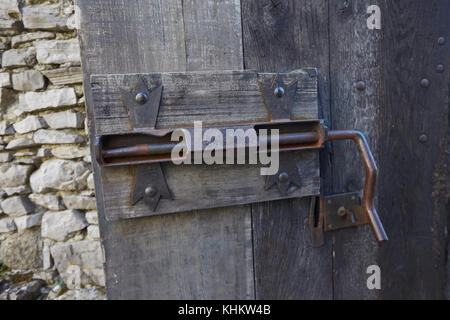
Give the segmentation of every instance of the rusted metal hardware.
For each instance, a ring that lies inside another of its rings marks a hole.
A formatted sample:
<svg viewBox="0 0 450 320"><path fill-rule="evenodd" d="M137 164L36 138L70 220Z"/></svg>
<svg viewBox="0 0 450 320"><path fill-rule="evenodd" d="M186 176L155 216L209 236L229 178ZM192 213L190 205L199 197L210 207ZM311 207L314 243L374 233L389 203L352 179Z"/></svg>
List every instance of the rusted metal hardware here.
<svg viewBox="0 0 450 320"><path fill-rule="evenodd" d="M130 133L108 134L97 137L94 143L96 151L96 158L100 166L105 167L114 166L133 165L147 163L152 163L169 162L174 160L171 156L172 150L178 143L183 143L186 148L187 152L178 158L176 160L186 158L189 153L202 152L205 146L203 144L199 150L194 142L195 133L193 128L176 129L181 133L181 141L171 141L172 133L176 130L146 130L134 131ZM279 130L279 152L313 149L321 148L327 137L327 129L322 120L308 120L306 121L290 121L275 123L263 123L248 125L240 125L224 127L213 127L223 133L228 129L241 130L246 131L253 128L257 134L261 128L268 131L275 129ZM263 146L271 147L271 135L266 136L257 136L257 145L251 147L256 147L259 152L266 152L266 148L259 148ZM247 139L246 144L242 146L236 143L232 145L224 145L224 156L227 149L250 148ZM203 128L201 133L203 136L203 130L211 129L212 127ZM186 143L189 138L191 143ZM190 144L191 148L187 148Z"/></svg>
<svg viewBox="0 0 450 320"><path fill-rule="evenodd" d="M132 206L142 200L146 204L147 204L151 211L155 211L161 198L164 199L173 199L169 189L161 167L159 163L152 164L146 164L138 165L136 169L135 182L132 194Z"/></svg>
<svg viewBox="0 0 450 320"><path fill-rule="evenodd" d="M288 195L291 186L301 187L301 177L295 161L286 151L314 149L321 148L326 141L352 140L357 146L365 167L366 174L362 200L359 205L359 197L355 194L348 194L328 196L320 200L318 212L316 201L312 205L310 216L311 235L314 247L323 244L323 232L353 226L369 223L378 241L384 241L388 239L374 206L374 198L377 173L377 167L363 133L353 130L335 130L329 131L322 120L295 121L290 119L297 88L296 81L287 82L284 75L278 75L269 80L265 80L258 83L270 122L220 127L214 128L224 133L227 129L244 130L253 129L257 133L262 129L279 130L279 148L275 150L271 148L272 142L270 136L257 136L257 145L251 145L246 141L244 145L226 144L222 150L254 147L259 152L279 152L280 164L278 174L267 176L264 189L268 190L276 185L283 196ZM195 128L185 128L162 130L155 128L163 88L160 83L150 90L142 77L131 90L122 90L122 97L133 128L133 132L103 135L95 139L96 159L101 167L132 165L138 165L132 200L133 205L142 200L154 211L157 207L160 199L172 199L162 168L160 163L176 160L182 160L192 153L202 152L206 146L194 144ZM172 150L178 143L184 143L184 152L176 159L172 159ZM171 141L172 133L179 129L181 140Z"/></svg>
<svg viewBox="0 0 450 320"><path fill-rule="evenodd" d="M353 130L333 130L328 132L328 141L345 140L352 140L356 145L358 149L365 168L365 181L362 202L362 206L369 220L377 241L386 241L388 238L381 222L374 206L375 189L378 170L375 161L368 144L364 136L361 132Z"/></svg>
<svg viewBox="0 0 450 320"><path fill-rule="evenodd" d="M127 111L130 122L133 128L155 128L163 89L162 84L150 91L145 81L141 76L131 90L121 89L122 101Z"/></svg>

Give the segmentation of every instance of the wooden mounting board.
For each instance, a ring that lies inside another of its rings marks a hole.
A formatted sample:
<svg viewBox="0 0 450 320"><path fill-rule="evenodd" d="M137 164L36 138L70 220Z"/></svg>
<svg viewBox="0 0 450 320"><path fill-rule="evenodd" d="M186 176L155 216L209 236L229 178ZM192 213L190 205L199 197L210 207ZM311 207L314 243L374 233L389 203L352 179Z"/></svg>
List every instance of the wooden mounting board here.
<svg viewBox="0 0 450 320"><path fill-rule="evenodd" d="M132 132L132 127L119 89L131 89L141 76L151 89L163 84L163 91L157 121L157 128L182 128L193 127L193 121L202 121L204 126L221 126L270 121L257 82L274 79L277 75L272 73L258 73L254 71L211 71L206 72L190 72L114 75L91 75L91 83L94 105L94 117L97 134ZM221 207L282 199L318 195L320 191L320 178L318 150L306 150L288 153L295 159L301 179L301 187L291 186L288 195L282 195L276 187L264 190L266 176L260 175L260 165L175 165L171 163L165 163L162 168L173 199L161 199L156 210L152 211L141 201L133 206L131 201L136 172L136 166L114 167L106 167L101 169L103 189L103 199L107 220L114 220L147 216L209 208ZM317 119L318 111L317 82L317 71L313 69L303 69L284 74L279 74L277 79L285 78L283 86L293 82L296 87L291 115L292 120Z"/></svg>

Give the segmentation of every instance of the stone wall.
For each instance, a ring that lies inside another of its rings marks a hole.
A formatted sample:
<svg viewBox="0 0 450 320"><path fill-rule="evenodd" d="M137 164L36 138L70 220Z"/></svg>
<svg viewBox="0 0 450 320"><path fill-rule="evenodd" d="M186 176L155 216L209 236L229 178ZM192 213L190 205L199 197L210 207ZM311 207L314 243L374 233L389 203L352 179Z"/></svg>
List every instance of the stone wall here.
<svg viewBox="0 0 450 320"><path fill-rule="evenodd" d="M74 5L72 0L0 0L0 187L0 299L61 299L104 298L103 256L101 251L90 154L85 122L85 111L80 62L80 52L77 35Z"/></svg>

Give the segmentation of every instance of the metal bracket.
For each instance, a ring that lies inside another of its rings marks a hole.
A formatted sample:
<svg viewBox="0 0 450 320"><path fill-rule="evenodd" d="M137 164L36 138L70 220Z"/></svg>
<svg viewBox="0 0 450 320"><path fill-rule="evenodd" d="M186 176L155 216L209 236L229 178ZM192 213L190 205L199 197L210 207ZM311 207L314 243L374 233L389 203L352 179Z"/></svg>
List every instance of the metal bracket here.
<svg viewBox="0 0 450 320"><path fill-rule="evenodd" d="M311 235L312 247L321 247L324 243L323 232L325 232L363 225L370 223L361 202L360 192L351 192L349 193L338 194L326 196L320 199L319 216L319 224L316 225L315 217L314 214L315 208L310 209L309 223Z"/></svg>
<svg viewBox="0 0 450 320"><path fill-rule="evenodd" d="M150 91L145 81L141 76L131 90L120 89L121 91L122 99L128 114L131 124L133 128L155 128L157 117L159 110L163 86L160 85Z"/></svg>
<svg viewBox="0 0 450 320"><path fill-rule="evenodd" d="M283 196L287 195L291 184L292 184L300 188L301 186L301 180L296 163L295 159L288 154L284 153L279 153L279 169L278 174L266 176L265 190L269 190L272 186L276 184L280 192Z"/></svg>
<svg viewBox="0 0 450 320"><path fill-rule="evenodd" d="M149 206L150 210L154 212L157 208L160 199L173 199L164 176L160 163L155 163L153 164L148 164L138 165L136 170L135 183L132 194L132 205L135 205L139 201L143 200L145 204Z"/></svg>
<svg viewBox="0 0 450 320"><path fill-rule="evenodd" d="M264 103L268 113L270 121L275 121L290 120L291 111L296 91L296 86L293 85L297 83L297 80L291 81L290 83L286 84L284 80L284 76L278 74L270 80L260 81L259 84L259 88L264 100Z"/></svg>

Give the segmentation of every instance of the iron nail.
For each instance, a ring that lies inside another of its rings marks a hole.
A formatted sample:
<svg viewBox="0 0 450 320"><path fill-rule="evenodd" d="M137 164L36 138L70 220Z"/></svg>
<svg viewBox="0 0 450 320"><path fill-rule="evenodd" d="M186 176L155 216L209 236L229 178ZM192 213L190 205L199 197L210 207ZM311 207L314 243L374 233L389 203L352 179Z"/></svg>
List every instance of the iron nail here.
<svg viewBox="0 0 450 320"><path fill-rule="evenodd" d="M439 37L437 41L439 45L441 45L445 44L445 38L443 37Z"/></svg>
<svg viewBox="0 0 450 320"><path fill-rule="evenodd" d="M147 94L142 92L138 92L140 93L137 93L135 99L137 103L141 104L145 104L148 100L149 99Z"/></svg>
<svg viewBox="0 0 450 320"><path fill-rule="evenodd" d="M146 186L144 193L145 191L145 195L151 198L153 198L155 195L156 197L157 191L156 187L152 186L148 186L147 188Z"/></svg>
<svg viewBox="0 0 450 320"><path fill-rule="evenodd" d="M442 73L444 70L444 65L442 64L438 64L436 68L436 71L440 73Z"/></svg>
<svg viewBox="0 0 450 320"><path fill-rule="evenodd" d="M419 137L419 141L423 143L427 142L428 138L426 134L421 134Z"/></svg>
<svg viewBox="0 0 450 320"><path fill-rule="evenodd" d="M279 98L283 97L285 92L284 90L285 89L281 87L277 87L276 89L275 87L274 94L275 96Z"/></svg>
<svg viewBox="0 0 450 320"><path fill-rule="evenodd" d="M361 81L357 82L356 86L357 90L362 91L366 89L366 82L364 81Z"/></svg>
<svg viewBox="0 0 450 320"><path fill-rule="evenodd" d="M430 81L426 78L425 78L421 80L421 87L425 88L429 87L430 83Z"/></svg>
<svg viewBox="0 0 450 320"><path fill-rule="evenodd" d="M347 212L346 208L344 207L340 207L337 212L338 216L342 217L346 216Z"/></svg>
<svg viewBox="0 0 450 320"><path fill-rule="evenodd" d="M288 181L289 177L289 176L286 172L282 172L282 174L281 172L278 178L280 182L284 183Z"/></svg>

